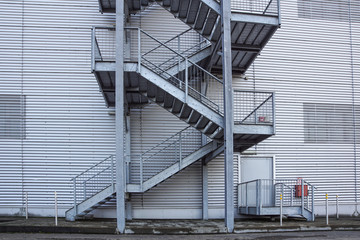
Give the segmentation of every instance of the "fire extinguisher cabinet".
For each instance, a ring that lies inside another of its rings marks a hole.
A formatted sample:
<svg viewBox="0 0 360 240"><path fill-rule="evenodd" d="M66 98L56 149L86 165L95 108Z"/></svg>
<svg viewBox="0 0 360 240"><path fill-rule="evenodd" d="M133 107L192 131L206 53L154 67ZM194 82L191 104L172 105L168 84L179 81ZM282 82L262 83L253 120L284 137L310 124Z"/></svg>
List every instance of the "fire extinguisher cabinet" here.
<svg viewBox="0 0 360 240"><path fill-rule="evenodd" d="M295 185L295 197L301 197L302 195L302 185L300 184L301 185L297 184L299 185ZM308 185L305 185L304 183L304 197L307 197L308 195Z"/></svg>

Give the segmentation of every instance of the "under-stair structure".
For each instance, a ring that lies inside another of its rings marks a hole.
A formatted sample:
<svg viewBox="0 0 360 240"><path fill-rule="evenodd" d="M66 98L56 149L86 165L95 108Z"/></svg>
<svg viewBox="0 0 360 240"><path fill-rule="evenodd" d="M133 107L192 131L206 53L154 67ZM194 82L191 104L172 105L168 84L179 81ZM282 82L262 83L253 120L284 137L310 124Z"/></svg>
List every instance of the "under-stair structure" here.
<svg viewBox="0 0 360 240"><path fill-rule="evenodd" d="M270 216L281 216L279 215L287 216L302 217L309 221L315 221L314 206L314 202L315 186L302 179L258 179L252 181L240 183L238 186L238 208L239 214L247 215Z"/></svg>
<svg viewBox="0 0 360 240"><path fill-rule="evenodd" d="M199 160L207 162L224 152L224 134L225 130L223 81L218 76L222 68L221 23L220 2L213 0L189 0L185 1L165 0L156 2L187 24L189 29L165 41L161 41L142 29L131 27L124 27L124 89L127 106L155 103L186 123L188 127L136 157L136 161L126 162L126 193L143 193L157 185ZM244 74L279 26L280 22L279 0L260 0L253 4L249 4L254 1L233 1L231 16L231 49L233 74ZM275 93L248 91L233 89L233 115L234 119L233 134L234 140L233 149L238 152L242 152L275 134ZM116 196L114 156L110 156L74 178L74 206L66 212L66 219L71 220L85 217L108 200L112 199ZM115 27L101 27L92 28L92 47L91 68L95 75L107 106L115 107L116 46ZM130 13L136 13L154 2L146 0L126 0L125 5ZM115 0L99 0L101 12L116 12Z"/></svg>

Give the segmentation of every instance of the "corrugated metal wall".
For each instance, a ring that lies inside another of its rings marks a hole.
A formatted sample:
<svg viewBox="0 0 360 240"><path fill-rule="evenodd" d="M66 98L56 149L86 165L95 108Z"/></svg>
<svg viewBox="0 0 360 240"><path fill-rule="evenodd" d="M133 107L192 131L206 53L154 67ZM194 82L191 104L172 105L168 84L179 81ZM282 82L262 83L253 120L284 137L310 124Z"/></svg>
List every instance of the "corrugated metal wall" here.
<svg viewBox="0 0 360 240"><path fill-rule="evenodd" d="M95 24L110 24L114 22L114 16L98 14L98 1L55 0L51 1L36 0L10 1L1 0L0 7L2 12L0 16L0 95L9 94L25 96L25 129L23 138L13 139L1 138L0 143L0 214L20 214L25 192L28 191L30 214L43 215L53 215L53 192L58 191L61 212L68 208L72 201L70 178L114 152L114 117L109 115L95 78L90 72L91 26Z"/></svg>
<svg viewBox="0 0 360 240"><path fill-rule="evenodd" d="M71 205L71 186L69 181L71 177L114 152L114 117L109 115L94 77L90 72L90 38L92 25L107 25L115 23L112 14L98 14L98 1L56 0L50 2L43 0L4 1L0 2L1 13L0 18L0 94L24 95L26 104L25 111L25 137L17 139L0 139L0 214L21 213L25 192L29 193L31 214L52 215L53 191L58 190L62 211ZM305 143L304 138L304 103L331 104L359 105L360 51L360 24L353 19L350 25L348 21L333 21L326 19L298 17L298 0L282 1L282 26L248 72L249 80L234 79L234 88L276 91L277 99L277 135L256 146L258 154L276 155L276 177L302 177L319 186L316 198L319 209L325 192L329 192L332 203L336 194L340 194L340 202L351 207L341 210L349 214L355 201L355 170L359 181L360 167L354 160L354 143ZM201 167L196 164L143 195L133 195L134 217L155 216L162 217L167 216L166 210L173 209L174 216L191 217L201 217ZM132 110L132 154L139 152L183 128L184 124L158 106L151 105ZM163 10L157 9L150 11L144 11L131 19L130 25L139 26L157 37L167 39L188 28ZM223 205L223 158L219 157L209 164L209 208L215 211L209 217L221 217ZM356 123L359 130L360 111L356 109ZM360 159L358 146L356 158ZM360 137L357 130L357 144Z"/></svg>
<svg viewBox="0 0 360 240"><path fill-rule="evenodd" d="M334 141L333 137L326 142L305 142L304 104L327 104L345 110L351 108L353 104L353 89L355 93L355 109L359 109L359 85L360 79L359 70L359 22L352 22L352 47L351 43L350 26L346 15L343 21L334 21L328 18L324 19L314 19L299 17L298 12L298 3L302 1L281 1L282 13L282 26L264 49L247 74L251 78L247 81L240 80L233 83L236 87L276 92L276 127L277 131L276 136L265 141L257 146L258 154L276 154L276 173L277 177L293 178L302 177L318 186L318 192L316 198L319 213L323 212L323 205L325 192L329 193L330 203L334 203L336 194L340 195L340 203L349 205L341 208L344 213L350 214L354 211L355 193L355 163L357 166L357 185L359 181L359 172L358 127L356 132L357 136L357 162L355 162L353 134L355 130L352 125L352 115L344 123L354 131L347 131L346 139L351 139L350 143L343 141ZM348 1L341 1L340 6L348 14ZM323 115L330 114L334 116L341 115L341 110L334 113L323 113ZM359 125L359 110L356 110L356 124ZM327 9L326 11L338 11L335 9ZM341 130L344 126L334 126ZM351 88L354 81L355 89ZM327 131L324 127L321 131ZM351 50L353 55L353 64L352 59Z"/></svg>

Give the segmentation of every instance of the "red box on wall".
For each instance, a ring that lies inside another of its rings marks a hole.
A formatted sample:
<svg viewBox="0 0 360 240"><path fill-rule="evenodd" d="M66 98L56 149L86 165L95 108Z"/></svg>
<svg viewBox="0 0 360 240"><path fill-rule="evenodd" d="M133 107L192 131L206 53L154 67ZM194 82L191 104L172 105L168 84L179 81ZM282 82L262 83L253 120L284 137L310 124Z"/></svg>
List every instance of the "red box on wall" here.
<svg viewBox="0 0 360 240"><path fill-rule="evenodd" d="M302 185L295 185L295 197L301 197L302 195ZM304 195L305 197L308 196L308 185L304 185Z"/></svg>

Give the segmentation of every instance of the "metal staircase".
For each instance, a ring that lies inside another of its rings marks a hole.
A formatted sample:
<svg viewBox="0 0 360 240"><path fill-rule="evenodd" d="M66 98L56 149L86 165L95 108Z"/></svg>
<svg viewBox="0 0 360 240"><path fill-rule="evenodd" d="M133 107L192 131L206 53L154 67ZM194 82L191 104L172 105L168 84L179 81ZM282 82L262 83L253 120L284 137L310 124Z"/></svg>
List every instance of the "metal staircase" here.
<svg viewBox="0 0 360 240"><path fill-rule="evenodd" d="M249 67L279 27L281 23L280 20L280 0L257 0L253 1L239 0L231 0L231 5L232 9L231 16L231 22L232 34L231 38L232 44L232 64L233 74L243 74ZM219 0L148 0L127 0L126 3L130 13L136 13L153 2L156 2L190 27L212 42L213 46L213 54L208 58L207 65L212 72L221 72L222 67L221 54L217 54L222 51L221 46L221 31L220 8ZM115 0L99 0L101 12L115 12Z"/></svg>
<svg viewBox="0 0 360 240"><path fill-rule="evenodd" d="M187 127L169 138L146 151L141 156L132 156L133 161L126 165L126 193L140 193L145 192L174 175L195 162L210 155L214 157L221 153L222 145L214 141L210 141L202 147L200 141L201 135L198 131L191 127ZM73 184L74 206L66 212L66 219L70 221L87 217L91 217L92 211L105 204L116 197L115 186L115 180L116 172L114 155L109 157L91 167L72 179Z"/></svg>
<svg viewBox="0 0 360 240"><path fill-rule="evenodd" d="M201 159L209 161L224 151L223 140L224 135L223 82L216 75L221 69L221 48L220 3L214 0L162 0L157 2L189 26L189 29L165 41L160 41L142 29L129 27L124 29L125 40L124 47L124 87L126 102L130 106L154 102L190 126L138 156L131 156L131 163L126 163L126 193L140 193L145 192L192 164ZM245 6L233 4L231 16L232 34L232 61L233 73L244 73L280 25L279 0L259 0L259 4ZM234 109L234 151L242 152L269 137L275 134L274 94L270 92L243 91L234 89L233 95ZM74 192L74 206L66 212L66 219L73 220L91 215L92 211L116 197L114 156L111 156L73 178ZM92 32L92 45L91 68L97 80L106 103L108 107L115 107L115 53L116 48L114 27L93 27ZM128 0L124 2L132 14L150 5L150 0ZM99 0L101 12L115 12L115 0ZM207 137L207 144L201 145L202 133Z"/></svg>

